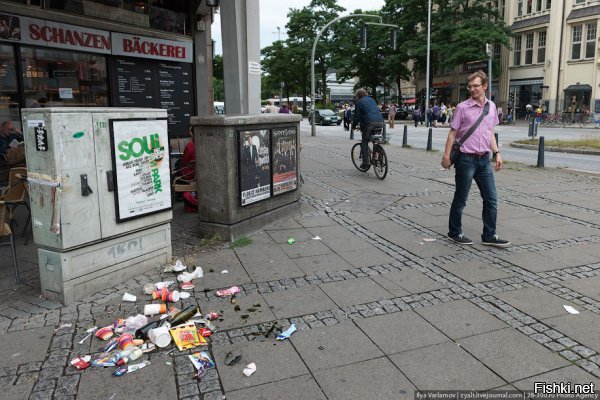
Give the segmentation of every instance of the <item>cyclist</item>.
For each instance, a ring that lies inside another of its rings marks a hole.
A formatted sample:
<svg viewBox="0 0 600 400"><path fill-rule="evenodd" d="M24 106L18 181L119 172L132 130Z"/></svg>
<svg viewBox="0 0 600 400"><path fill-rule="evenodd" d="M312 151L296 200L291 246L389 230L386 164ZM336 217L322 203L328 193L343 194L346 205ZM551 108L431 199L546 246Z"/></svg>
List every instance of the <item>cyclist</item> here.
<svg viewBox="0 0 600 400"><path fill-rule="evenodd" d="M360 122L360 128L362 133L361 150L362 163L361 168L365 169L370 168L368 144L371 132L374 128L383 128L384 124L384 120L380 112L374 99L368 96L366 91L363 87L357 90L356 95L357 99L355 107L352 128L353 130Z"/></svg>

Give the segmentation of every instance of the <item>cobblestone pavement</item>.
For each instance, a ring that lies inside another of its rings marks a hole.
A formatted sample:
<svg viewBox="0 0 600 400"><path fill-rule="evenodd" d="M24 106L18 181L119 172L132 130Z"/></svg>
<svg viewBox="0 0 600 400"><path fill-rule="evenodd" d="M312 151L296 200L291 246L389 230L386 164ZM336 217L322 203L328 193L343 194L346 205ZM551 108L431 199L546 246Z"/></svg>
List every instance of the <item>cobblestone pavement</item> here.
<svg viewBox="0 0 600 400"><path fill-rule="evenodd" d="M227 244L206 245L196 235L196 216L183 213L181 202L175 205L173 225L173 254L190 266L202 266L206 277L196 281L192 297L178 305L198 304L203 312L214 310L223 313L208 347L217 364L198 381L193 378L194 369L185 352L155 352L146 356L152 363L140 371L117 378L107 369L92 368L80 373L67 364L74 356L100 353L102 345L96 338L79 343L87 334L86 329L139 313L150 300L141 293L143 284L172 277L160 268L92 295L68 307L41 298L35 246L19 243L18 252L24 284L14 285L8 253L2 253L0 284L0 388L7 399L132 399L137 398L226 399L306 399L413 398L414 390L438 389L487 391L494 389L531 390L535 381L555 382L600 383L600 340L597 334L600 315L600 177L561 170L512 165L495 175L500 196L498 233L514 243L509 249L494 249L479 244L463 247L446 239L448 213L453 191L453 175L439 168L440 154L387 146L391 169L385 182L355 170L349 158L350 140L309 136L304 132L302 158L302 212L254 234L250 245L233 249ZM474 186L463 220L465 236L479 239L481 227L481 201ZM275 325L284 329L292 323L299 329L288 341L277 341L265 334ZM235 302L217 297L214 291L235 284L242 288ZM242 354L241 362L231 367L223 363L228 352ZM250 377L242 376L242 368L255 361L258 371ZM124 291L138 296L138 303L121 303ZM581 312L577 315L569 314L563 306L568 304Z"/></svg>

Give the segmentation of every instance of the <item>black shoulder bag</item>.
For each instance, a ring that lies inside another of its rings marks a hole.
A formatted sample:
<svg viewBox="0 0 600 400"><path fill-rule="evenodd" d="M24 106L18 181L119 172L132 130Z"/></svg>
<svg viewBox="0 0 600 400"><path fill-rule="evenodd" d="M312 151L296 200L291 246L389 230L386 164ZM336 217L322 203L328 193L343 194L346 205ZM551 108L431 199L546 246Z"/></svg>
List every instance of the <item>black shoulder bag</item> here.
<svg viewBox="0 0 600 400"><path fill-rule="evenodd" d="M452 145L450 156L451 166L455 163L459 153L461 145L467 140L474 131L480 124L485 116L489 113L489 100L484 106L483 110L476 122L473 124L461 139L460 142L455 141Z"/></svg>

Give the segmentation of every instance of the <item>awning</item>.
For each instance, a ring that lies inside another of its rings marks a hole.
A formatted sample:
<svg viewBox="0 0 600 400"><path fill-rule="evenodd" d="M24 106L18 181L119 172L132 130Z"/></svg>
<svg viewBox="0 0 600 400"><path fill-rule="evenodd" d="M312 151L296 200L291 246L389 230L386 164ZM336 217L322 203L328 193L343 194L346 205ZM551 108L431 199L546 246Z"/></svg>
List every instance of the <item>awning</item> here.
<svg viewBox="0 0 600 400"><path fill-rule="evenodd" d="M592 87L590 85L586 84L578 84L574 85L571 85L566 88L565 91L592 91Z"/></svg>
<svg viewBox="0 0 600 400"><path fill-rule="evenodd" d="M414 99L409 99L403 100L403 103L408 104L414 104L416 101L416 99L412 98Z"/></svg>

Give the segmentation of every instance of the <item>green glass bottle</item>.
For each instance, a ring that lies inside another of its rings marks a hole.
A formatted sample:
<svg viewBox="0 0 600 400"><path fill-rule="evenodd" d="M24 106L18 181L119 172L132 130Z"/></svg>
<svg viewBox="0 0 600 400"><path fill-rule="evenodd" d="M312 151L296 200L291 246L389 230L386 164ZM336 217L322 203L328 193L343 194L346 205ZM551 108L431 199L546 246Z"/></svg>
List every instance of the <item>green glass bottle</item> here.
<svg viewBox="0 0 600 400"><path fill-rule="evenodd" d="M198 308L197 305L191 305L184 309L173 317L169 322L172 327L182 324L191 318L198 312Z"/></svg>

